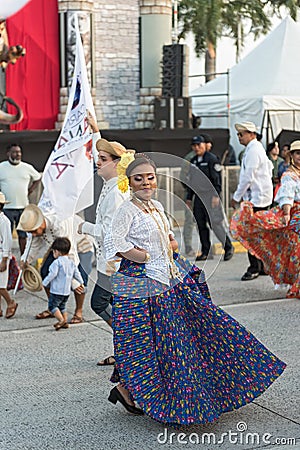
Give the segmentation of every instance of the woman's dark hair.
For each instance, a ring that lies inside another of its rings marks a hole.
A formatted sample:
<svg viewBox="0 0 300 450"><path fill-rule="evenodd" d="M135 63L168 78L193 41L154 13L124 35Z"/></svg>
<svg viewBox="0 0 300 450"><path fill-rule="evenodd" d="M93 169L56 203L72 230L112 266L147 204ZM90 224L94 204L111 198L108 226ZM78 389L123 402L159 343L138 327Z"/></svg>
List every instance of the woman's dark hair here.
<svg viewBox="0 0 300 450"><path fill-rule="evenodd" d="M276 144L276 142L273 142L268 144L266 149L266 153L269 154L275 146Z"/></svg>
<svg viewBox="0 0 300 450"><path fill-rule="evenodd" d="M207 143L211 143L213 146L213 141L212 137L208 134L204 134L204 133L199 136L202 136L204 138L204 142Z"/></svg>
<svg viewBox="0 0 300 450"><path fill-rule="evenodd" d="M67 255L69 252L71 247L71 243L69 239L66 237L60 237L55 239L51 247L53 249L51 250L56 250L60 252L63 255Z"/></svg>
<svg viewBox="0 0 300 450"><path fill-rule="evenodd" d="M156 166L153 160L152 160L146 155L142 153L135 155L135 160L129 164L129 165L126 170L126 175L129 179L131 173L134 169L140 165L145 164L150 164L153 168L155 173L156 171Z"/></svg>

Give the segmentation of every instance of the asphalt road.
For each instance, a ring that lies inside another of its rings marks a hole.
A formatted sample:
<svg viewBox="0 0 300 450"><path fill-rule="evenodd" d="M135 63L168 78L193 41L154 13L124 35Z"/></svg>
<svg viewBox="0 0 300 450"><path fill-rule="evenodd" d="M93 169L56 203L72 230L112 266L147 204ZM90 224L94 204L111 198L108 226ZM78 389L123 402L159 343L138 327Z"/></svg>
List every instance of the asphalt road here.
<svg viewBox="0 0 300 450"><path fill-rule="evenodd" d="M15 317L11 319L0 318L0 348L1 356L0 379L0 450L73 450L135 449L150 450L162 448L172 449L191 448L232 450L236 449L300 449L299 339L300 300L285 300L283 291L275 291L269 277L260 277L254 281L241 282L240 278L247 266L246 253L236 254L230 262L224 262L217 257L204 265L213 300L244 325L275 354L287 363L287 368L283 374L265 393L252 403L236 411L223 415L216 423L204 426L195 426L178 431L166 428L146 417L130 416L120 405L114 406L106 400L112 386L109 380L111 367L101 368L96 365L97 359L113 353L111 329L90 310L89 298L93 283L91 279L84 310L85 323L56 332L53 327L54 319L36 320L33 316L47 307L46 296L42 293L34 294L22 291L15 296L19 306ZM68 307L71 316L75 304L71 295Z"/></svg>

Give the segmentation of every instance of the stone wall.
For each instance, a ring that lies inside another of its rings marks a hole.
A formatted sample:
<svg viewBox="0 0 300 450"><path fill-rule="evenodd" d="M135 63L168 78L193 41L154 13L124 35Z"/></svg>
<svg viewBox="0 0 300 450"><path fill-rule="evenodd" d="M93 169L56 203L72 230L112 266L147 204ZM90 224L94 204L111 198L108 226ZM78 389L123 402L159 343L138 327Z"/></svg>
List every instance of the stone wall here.
<svg viewBox="0 0 300 450"><path fill-rule="evenodd" d="M74 1L58 0L59 12L70 10L87 11L93 14L94 32L93 36L95 81L92 91L97 118L100 129L119 129L154 128L154 98L161 95L161 84L145 87L141 85L140 74L140 17L149 15L171 16L172 12L172 0L111 0L108 4L107 0L90 0ZM61 87L60 111L56 129L61 128L68 101L68 91L67 87Z"/></svg>
<svg viewBox="0 0 300 450"><path fill-rule="evenodd" d="M98 119L103 118L105 127L123 129L129 129L134 128L138 113L139 103L139 11L138 0L114 0L108 3L104 0L95 1L95 52L96 74L96 94L95 105Z"/></svg>
<svg viewBox="0 0 300 450"><path fill-rule="evenodd" d="M130 129L135 128L135 123L138 115L139 103L139 23L139 7L138 0L113 0L108 3L104 0L66 1L59 0L59 11L78 10L91 12L93 16L94 31L93 36L95 82L92 91L96 113L100 129L112 128L121 129ZM68 88L62 87L60 93L61 98L60 105L60 112L56 128L61 128L66 108L68 96Z"/></svg>

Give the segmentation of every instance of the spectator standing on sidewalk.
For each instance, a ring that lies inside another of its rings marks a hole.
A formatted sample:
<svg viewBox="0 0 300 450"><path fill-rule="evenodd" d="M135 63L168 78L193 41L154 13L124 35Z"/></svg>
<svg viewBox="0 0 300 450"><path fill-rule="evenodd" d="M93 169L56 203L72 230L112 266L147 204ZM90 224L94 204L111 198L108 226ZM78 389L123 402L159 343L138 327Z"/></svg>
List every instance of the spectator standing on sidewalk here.
<svg viewBox="0 0 300 450"><path fill-rule="evenodd" d="M267 145L266 153L273 165L272 179L273 187L273 197L275 197L277 190L279 186L280 179L279 174L279 164L285 161L279 155L279 146L277 141L271 143Z"/></svg>
<svg viewBox="0 0 300 450"><path fill-rule="evenodd" d="M273 189L272 178L273 164L268 158L262 144L256 140L257 132L256 125L252 122L245 122L241 123L236 123L235 126L240 143L245 146L245 151L241 163L241 167L238 187L233 195L231 202L231 206L235 209L239 207L241 199L252 202L254 212L267 209L271 206L273 199ZM243 281L253 280L259 276L265 274L262 261L248 251L249 266L241 279Z"/></svg>
<svg viewBox="0 0 300 450"><path fill-rule="evenodd" d="M3 314L1 307L1 298L3 297L7 304L6 315L4 316L8 319L14 317L18 304L12 300L7 290L8 277L9 273L9 262L11 254L12 238L10 228L10 223L8 218L4 215L3 210L4 205L9 203L6 199L4 194L0 191L0 318Z"/></svg>
<svg viewBox="0 0 300 450"><path fill-rule="evenodd" d="M278 170L278 175L280 181L281 177L286 170L287 170L290 165L290 144L284 144L281 150L280 155L281 156L283 160L279 165Z"/></svg>
<svg viewBox="0 0 300 450"><path fill-rule="evenodd" d="M4 211L5 215L9 218L11 225L11 231L13 231L14 226L17 227L21 215L24 209L29 203L28 197L36 188L42 176L36 170L33 166L22 161L22 148L17 144L10 144L7 148L7 161L0 163L0 189L4 194L9 202L9 206L5 206ZM26 243L26 233L21 230L17 230L20 253L23 254Z"/></svg>
<svg viewBox="0 0 300 450"><path fill-rule="evenodd" d="M234 253L234 249L230 239L223 225L224 217L223 211L219 196L221 193L221 166L216 156L210 152L207 152L203 136L196 136L192 138L192 146L196 155L192 158L189 177L190 184L188 189L187 200L187 204L192 210L192 202L194 198L193 212L197 223L201 245L201 255L197 256L196 261L203 261L212 258L211 254L210 227L224 248L224 260L227 261L231 259Z"/></svg>
<svg viewBox="0 0 300 450"><path fill-rule="evenodd" d="M213 152L212 148L213 146L213 142L212 137L208 134L204 133L200 135L204 140L206 151L207 152Z"/></svg>

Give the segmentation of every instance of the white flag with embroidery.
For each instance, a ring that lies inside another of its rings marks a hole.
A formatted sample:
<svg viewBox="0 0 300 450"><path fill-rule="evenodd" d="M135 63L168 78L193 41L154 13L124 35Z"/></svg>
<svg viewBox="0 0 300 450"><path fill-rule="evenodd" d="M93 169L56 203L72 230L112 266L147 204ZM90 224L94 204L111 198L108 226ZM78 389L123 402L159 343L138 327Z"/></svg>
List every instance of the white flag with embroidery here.
<svg viewBox="0 0 300 450"><path fill-rule="evenodd" d="M38 206L45 212L54 213L61 221L93 204L93 176L94 162L92 148L92 135L87 120L87 109L95 118L95 113L89 86L83 48L78 26L77 16L75 18L76 40L76 50L74 74L65 119L58 139L45 167L42 180L44 189Z"/></svg>

